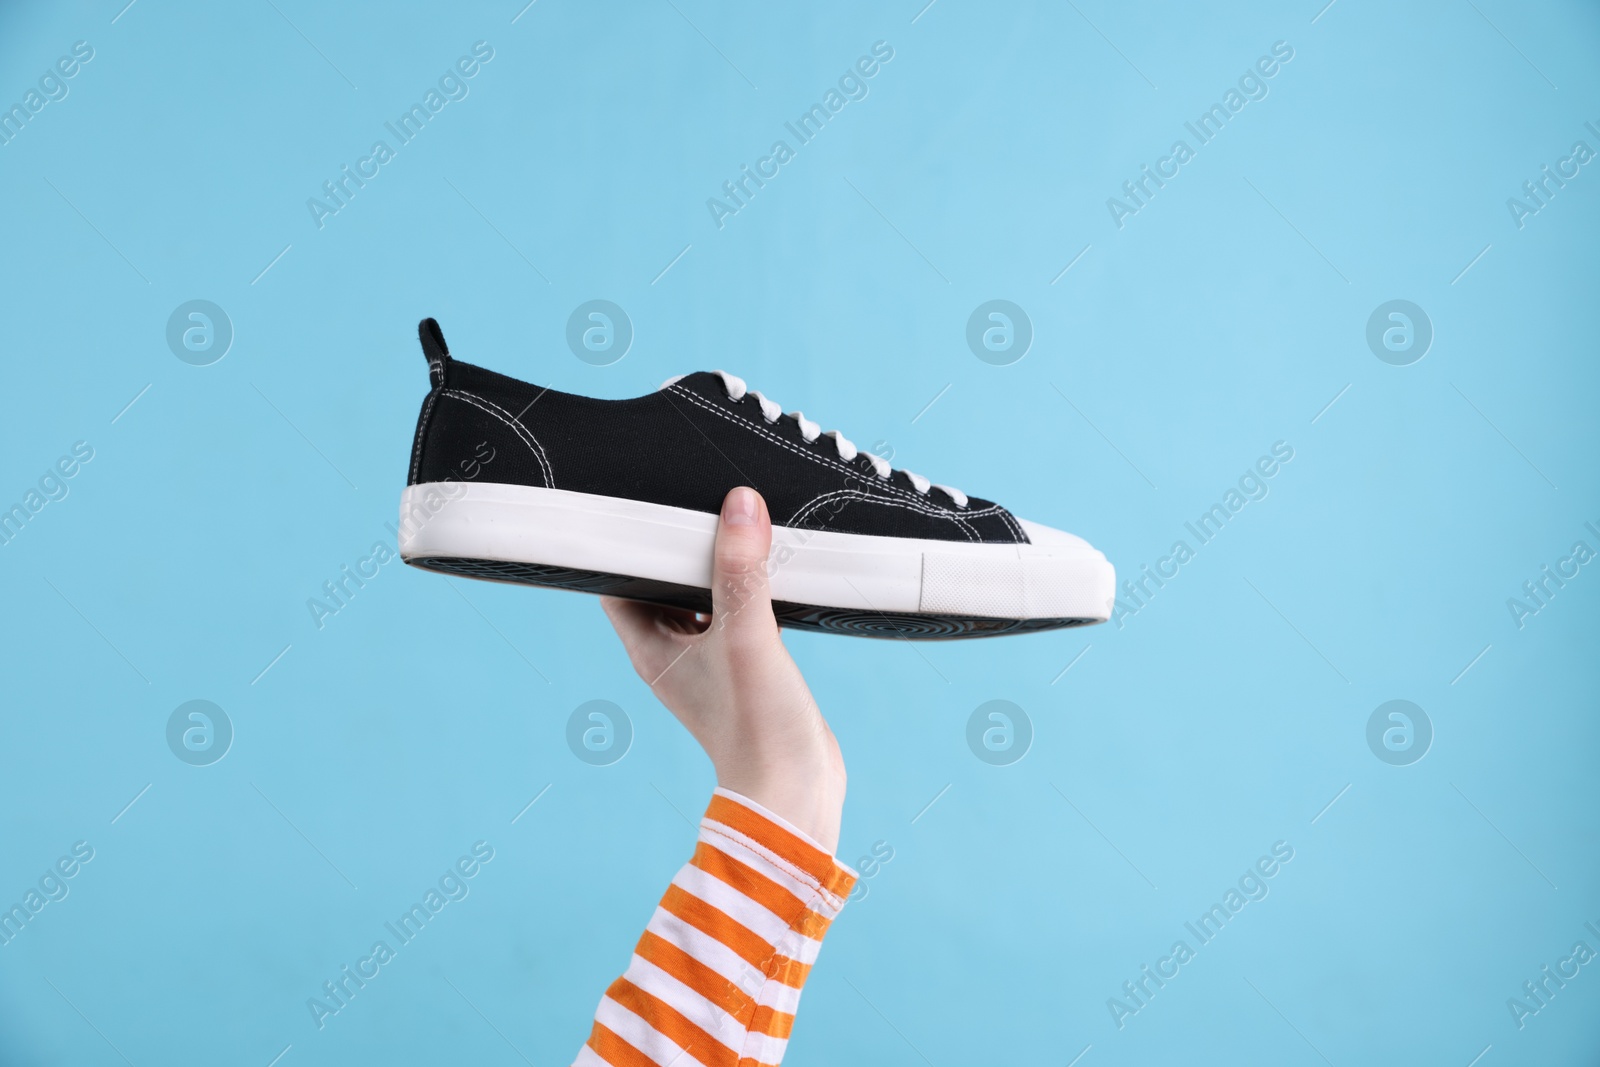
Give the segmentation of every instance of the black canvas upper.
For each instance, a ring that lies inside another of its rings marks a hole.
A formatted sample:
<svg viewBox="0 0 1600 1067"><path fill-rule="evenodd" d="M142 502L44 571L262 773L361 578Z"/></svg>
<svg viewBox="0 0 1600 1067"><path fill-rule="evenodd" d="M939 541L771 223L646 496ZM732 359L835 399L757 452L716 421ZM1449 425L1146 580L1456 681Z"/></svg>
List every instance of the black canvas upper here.
<svg viewBox="0 0 1600 1067"><path fill-rule="evenodd" d="M436 322L427 318L419 329L432 383L419 417L407 484L467 479L527 485L637 500L716 514L728 490L746 484L762 493L775 525L837 532L966 542L1027 543L1027 536L1008 510L974 497L962 508L938 488L919 494L903 471L881 479L864 453L846 463L828 436L805 442L798 421L786 414L769 425L753 395L731 400L718 374L695 372L656 392L625 400L601 400L545 389L450 357Z"/></svg>

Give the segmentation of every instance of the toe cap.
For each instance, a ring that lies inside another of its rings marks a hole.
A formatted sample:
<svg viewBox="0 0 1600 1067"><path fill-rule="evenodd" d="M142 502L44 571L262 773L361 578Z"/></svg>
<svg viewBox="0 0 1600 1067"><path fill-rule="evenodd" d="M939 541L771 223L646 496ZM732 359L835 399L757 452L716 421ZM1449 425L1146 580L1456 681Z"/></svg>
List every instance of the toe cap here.
<svg viewBox="0 0 1600 1067"><path fill-rule="evenodd" d="M1047 550L1069 554L1101 555L1088 541L1076 535L1024 519L1018 518L1018 522L1028 537L1031 544Z"/></svg>

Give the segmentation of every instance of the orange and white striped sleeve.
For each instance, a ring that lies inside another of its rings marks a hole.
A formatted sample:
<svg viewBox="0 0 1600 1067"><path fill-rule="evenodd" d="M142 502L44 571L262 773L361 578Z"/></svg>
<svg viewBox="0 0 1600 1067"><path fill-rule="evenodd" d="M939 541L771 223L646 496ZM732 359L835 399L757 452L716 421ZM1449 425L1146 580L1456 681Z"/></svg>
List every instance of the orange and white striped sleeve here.
<svg viewBox="0 0 1600 1067"><path fill-rule="evenodd" d="M628 968L603 995L588 1039L573 1067L757 1067L778 1064L785 1053L802 987L817 957L822 938L856 881L858 872L839 862L794 825L747 797L718 787L702 820L693 857L675 876L635 948Z"/></svg>

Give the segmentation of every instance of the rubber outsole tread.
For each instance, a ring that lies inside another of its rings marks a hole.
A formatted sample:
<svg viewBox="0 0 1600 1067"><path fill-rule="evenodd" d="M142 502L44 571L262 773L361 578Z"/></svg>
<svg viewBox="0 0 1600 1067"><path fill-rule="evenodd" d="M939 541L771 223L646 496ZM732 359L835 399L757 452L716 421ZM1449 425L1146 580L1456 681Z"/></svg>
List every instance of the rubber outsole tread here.
<svg viewBox="0 0 1600 1067"><path fill-rule="evenodd" d="M781 627L866 637L926 640L975 638L1068 628L1100 621L1086 618L1041 618L1022 620L942 614L907 614L774 602L774 612ZM690 586L622 575L519 562L456 557L427 556L406 559L407 564L432 571L478 579L603 594L704 613L711 611L710 591Z"/></svg>

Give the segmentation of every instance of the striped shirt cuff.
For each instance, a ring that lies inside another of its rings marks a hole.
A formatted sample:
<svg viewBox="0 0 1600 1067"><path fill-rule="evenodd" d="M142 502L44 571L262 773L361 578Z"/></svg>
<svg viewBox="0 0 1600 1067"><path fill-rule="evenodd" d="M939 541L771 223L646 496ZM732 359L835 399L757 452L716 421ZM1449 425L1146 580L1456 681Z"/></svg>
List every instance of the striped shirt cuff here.
<svg viewBox="0 0 1600 1067"><path fill-rule="evenodd" d="M613 983L602 998L589 1039L574 1063L586 1067L664 1067L675 1062L681 1067L755 1067L779 1064L786 1049L800 995L828 927L840 911L858 876L794 825L748 797L718 787L702 820L694 856L676 875L637 944L626 973Z"/></svg>

